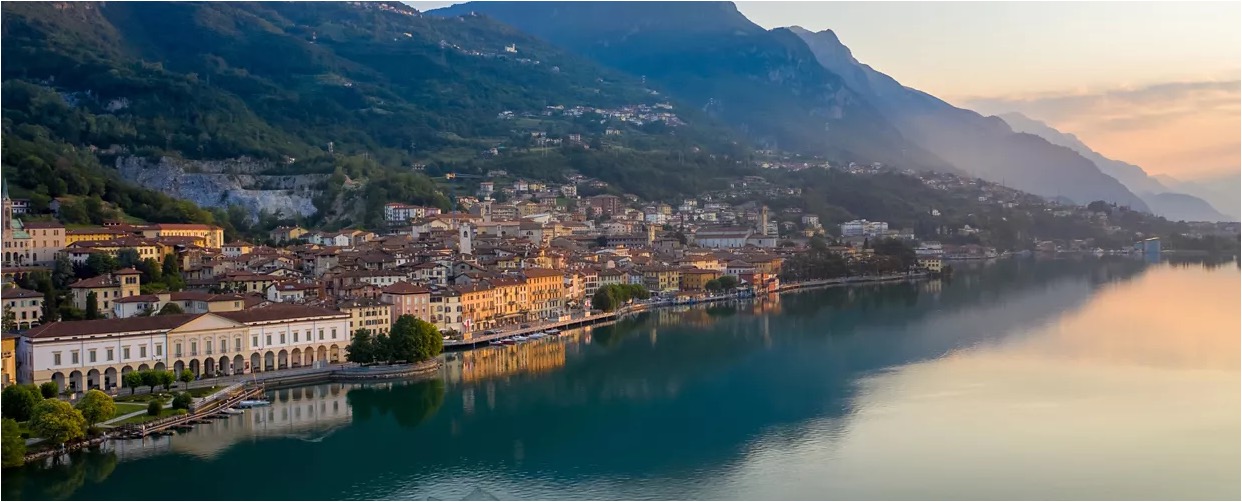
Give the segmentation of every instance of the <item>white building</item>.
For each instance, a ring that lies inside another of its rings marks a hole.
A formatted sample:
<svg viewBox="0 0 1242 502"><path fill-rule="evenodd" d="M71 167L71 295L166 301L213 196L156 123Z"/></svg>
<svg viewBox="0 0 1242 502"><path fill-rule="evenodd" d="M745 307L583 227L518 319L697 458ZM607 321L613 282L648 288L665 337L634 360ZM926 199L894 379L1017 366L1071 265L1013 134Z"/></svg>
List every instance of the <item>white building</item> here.
<svg viewBox="0 0 1242 502"><path fill-rule="evenodd" d="M413 219L423 218L427 213L424 207L393 202L386 204L384 210L385 220L389 222L404 222Z"/></svg>
<svg viewBox="0 0 1242 502"><path fill-rule="evenodd" d="M863 219L850 221L840 224L841 237L868 236L868 237L882 235L888 232L888 222L873 222Z"/></svg>

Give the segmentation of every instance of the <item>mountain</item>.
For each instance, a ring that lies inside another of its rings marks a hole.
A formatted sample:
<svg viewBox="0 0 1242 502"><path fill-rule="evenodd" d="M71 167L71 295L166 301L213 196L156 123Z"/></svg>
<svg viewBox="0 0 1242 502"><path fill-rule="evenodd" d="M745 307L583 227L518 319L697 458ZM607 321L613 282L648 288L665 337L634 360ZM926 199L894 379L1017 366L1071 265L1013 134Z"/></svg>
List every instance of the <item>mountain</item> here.
<svg viewBox="0 0 1242 502"><path fill-rule="evenodd" d="M244 191L266 196L270 185L292 186L282 195L313 198L313 215L340 224L382 222L382 203L396 201L449 206L446 194L425 176L410 169L417 163L440 169L483 156L489 148L527 145L536 132L603 136L607 127L623 133L609 142L632 150L657 151L733 148L737 142L704 113L670 104L634 77L609 69L482 16L450 19L425 15L403 4L374 2L183 3L179 2L5 2L2 7L2 59L5 175L28 191L52 196L110 196L88 180L104 176L118 186L135 179L179 180L226 162L228 170L209 173L218 177L255 176L255 185L220 195L221 202ZM594 111L651 106L672 119L642 123L610 121ZM135 166L137 171L177 166L178 171L121 180L102 166ZM591 110L581 116L548 112L577 106ZM56 152L71 150L83 155L70 157Z"/></svg>
<svg viewBox="0 0 1242 502"><path fill-rule="evenodd" d="M1080 204L1102 199L1145 211L1149 209L1141 199L1116 180L1105 174L1089 160L1070 149L1054 145L1035 135L1016 133L1003 120L953 106L929 94L904 86L896 80L856 60L850 51L830 29L816 33L797 27L788 29L803 40L825 68L843 78L847 86L875 105L905 136L951 164L973 175L1046 197L1066 197Z"/></svg>
<svg viewBox="0 0 1242 502"><path fill-rule="evenodd" d="M724 121L762 147L825 156L834 161L878 162L905 167L954 171L954 167L905 138L876 108L846 85L842 78L820 65L806 44L788 29L766 30L748 20L730 2L472 2L434 10L430 14L468 20L483 14L598 62L638 77L661 92Z"/></svg>
<svg viewBox="0 0 1242 502"><path fill-rule="evenodd" d="M1242 202L1242 175L1236 173L1232 174L1185 181L1165 175L1153 176L1162 184L1177 192L1192 195L1208 202L1214 207L1229 216L1231 221L1239 221L1242 210L1239 206Z"/></svg>
<svg viewBox="0 0 1242 502"><path fill-rule="evenodd" d="M1175 221L1215 221L1236 220L1238 216L1228 216L1223 214L1203 199L1186 193L1178 193L1163 184L1156 178L1148 175L1142 168L1136 165L1108 158L1093 150L1073 134L1064 133L1044 123L1015 112L999 115L1016 131L1037 135L1054 144L1072 149L1098 166L1101 171L1118 180L1143 199L1148 205L1153 213ZM1238 205L1236 197L1231 202L1230 207Z"/></svg>

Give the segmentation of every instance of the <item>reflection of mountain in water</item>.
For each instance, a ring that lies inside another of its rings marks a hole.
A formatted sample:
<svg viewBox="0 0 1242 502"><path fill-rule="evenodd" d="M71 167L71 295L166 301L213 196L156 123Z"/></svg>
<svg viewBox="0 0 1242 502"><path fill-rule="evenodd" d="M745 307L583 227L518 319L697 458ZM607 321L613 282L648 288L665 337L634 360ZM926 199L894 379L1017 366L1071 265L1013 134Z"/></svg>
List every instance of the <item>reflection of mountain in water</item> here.
<svg viewBox="0 0 1242 502"><path fill-rule="evenodd" d="M426 498L456 499L470 485L504 494L506 498L536 497L548 491L514 492L496 485L498 475L526 478L536 472L545 489L572 492L571 487L610 480L719 476L743 455L749 440L786 425L826 419L846 428L859 379L885 369L932 359L957 350L1019 334L1077 308L1102 285L1132 277L1146 265L1134 260L1090 259L1078 261L1003 260L984 268L962 267L953 278L935 286L921 283L823 289L784 295L776 306L747 304L646 313L560 341L564 349L550 350L560 369L477 380L449 375L450 387L439 381L352 387L347 394L350 424L318 443L284 438L237 442L208 462L182 454L128 461L105 485L75 493L74 497L111 498L133 497L135 484L172 497L183 485L173 477L148 475L150 471L193 472L199 480L245 472L276 472L245 495L255 499ZM199 499L237 498L236 487L207 484L187 494Z"/></svg>

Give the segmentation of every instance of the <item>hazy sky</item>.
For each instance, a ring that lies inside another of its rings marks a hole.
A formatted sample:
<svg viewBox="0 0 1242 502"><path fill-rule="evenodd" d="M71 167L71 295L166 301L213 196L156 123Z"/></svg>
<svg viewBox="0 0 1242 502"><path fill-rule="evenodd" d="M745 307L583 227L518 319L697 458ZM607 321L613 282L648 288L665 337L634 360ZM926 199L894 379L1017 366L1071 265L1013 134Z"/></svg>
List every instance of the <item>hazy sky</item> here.
<svg viewBox="0 0 1242 502"><path fill-rule="evenodd" d="M954 104L989 114L1017 111L1079 136L1085 143L1106 156L1138 164L1150 173L1189 178L1239 169L1242 131L1239 76L1242 71L1242 3L1232 2L762 2L737 2L739 10L754 22L767 28L798 25L813 31L832 29L860 60L910 86L933 94ZM409 2L423 10L456 2Z"/></svg>

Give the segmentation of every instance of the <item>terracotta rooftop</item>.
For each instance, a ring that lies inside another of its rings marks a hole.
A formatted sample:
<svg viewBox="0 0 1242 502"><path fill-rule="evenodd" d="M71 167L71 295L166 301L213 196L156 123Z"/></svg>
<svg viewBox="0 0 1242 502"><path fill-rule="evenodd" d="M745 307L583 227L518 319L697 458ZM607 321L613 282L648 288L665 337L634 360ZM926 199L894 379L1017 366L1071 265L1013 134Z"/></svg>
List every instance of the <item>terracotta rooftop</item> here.
<svg viewBox="0 0 1242 502"><path fill-rule="evenodd" d="M29 338L44 338L91 335L102 335L131 332L160 331L167 331L182 325L204 314L175 314L169 315L115 319L106 319L75 321L63 321L40 325L26 332L25 336Z"/></svg>

